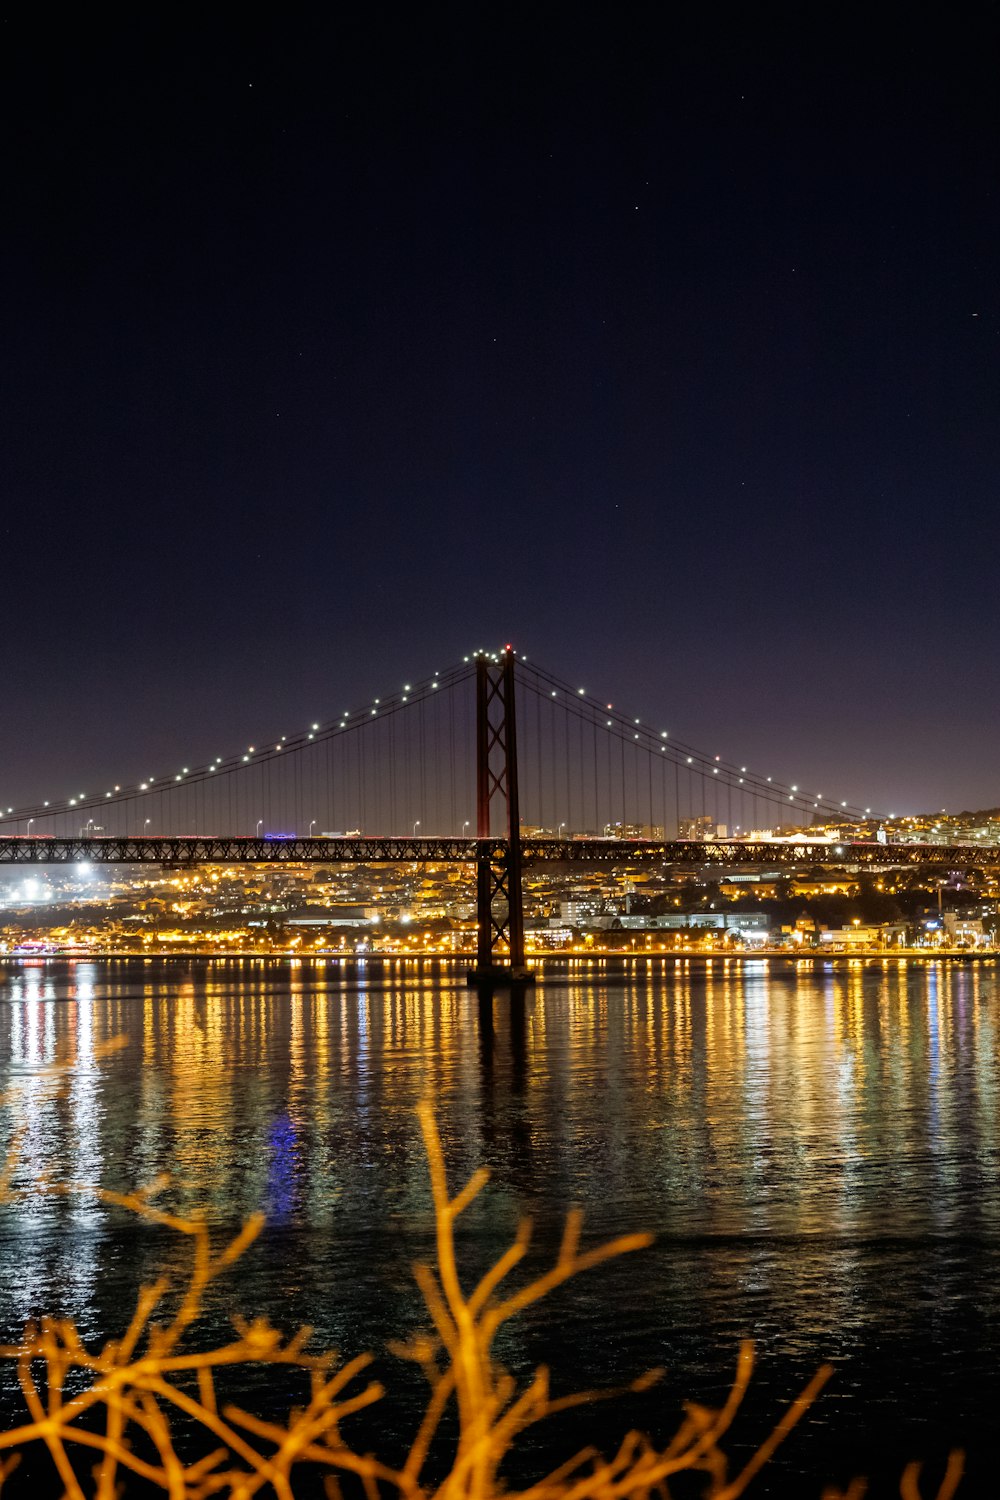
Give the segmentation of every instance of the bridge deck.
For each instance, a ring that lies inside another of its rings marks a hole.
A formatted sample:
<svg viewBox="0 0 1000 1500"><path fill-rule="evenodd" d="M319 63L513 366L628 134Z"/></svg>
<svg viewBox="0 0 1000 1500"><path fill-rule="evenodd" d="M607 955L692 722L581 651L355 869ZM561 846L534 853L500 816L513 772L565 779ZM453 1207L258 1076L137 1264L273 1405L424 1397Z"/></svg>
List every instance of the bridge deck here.
<svg viewBox="0 0 1000 1500"><path fill-rule="evenodd" d="M58 837L0 837L0 865L77 864L191 864L402 863L474 863L481 853L502 859L507 844L503 839L375 837L264 838L231 836ZM794 866L804 865L925 866L948 870L1000 866L1000 847L971 845L884 844L875 842L815 843L750 842L726 840L649 842L594 838L573 840L526 838L521 841L522 862L590 864L623 863L726 866L731 865Z"/></svg>

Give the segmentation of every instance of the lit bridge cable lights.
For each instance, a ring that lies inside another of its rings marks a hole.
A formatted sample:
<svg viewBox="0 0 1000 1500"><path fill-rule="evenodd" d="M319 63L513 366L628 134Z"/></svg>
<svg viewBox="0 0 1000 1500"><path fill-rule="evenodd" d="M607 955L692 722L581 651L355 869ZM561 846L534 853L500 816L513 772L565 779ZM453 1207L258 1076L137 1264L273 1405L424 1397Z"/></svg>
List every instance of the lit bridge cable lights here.
<svg viewBox="0 0 1000 1500"><path fill-rule="evenodd" d="M762 844L734 837L793 819L801 826L821 817L845 829L870 815L698 750L645 717L627 713L548 673L513 651L476 652L449 670L406 682L394 693L374 696L325 720L310 718L301 730L261 736L228 756L178 758L180 766L135 780L107 778L102 789L11 808L0 820L0 863L214 863L476 863L479 934L488 933L487 968L498 956L514 965L523 948L519 865L631 862L721 863L761 856ZM806 839L794 855L766 845L767 862L791 862L809 849L817 860L834 857Z"/></svg>

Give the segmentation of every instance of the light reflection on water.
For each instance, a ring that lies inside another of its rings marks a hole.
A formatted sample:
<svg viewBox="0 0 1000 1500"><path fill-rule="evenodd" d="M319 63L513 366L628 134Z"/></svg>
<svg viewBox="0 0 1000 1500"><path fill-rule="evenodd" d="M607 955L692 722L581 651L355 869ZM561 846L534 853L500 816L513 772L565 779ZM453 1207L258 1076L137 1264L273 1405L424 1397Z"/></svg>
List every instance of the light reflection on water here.
<svg viewBox="0 0 1000 1500"><path fill-rule="evenodd" d="M833 1470L846 1449L855 1467L892 1467L974 1435L1000 1393L995 1364L1000 1260L997 987L992 971L974 967L675 965L629 975L577 966L539 986L521 1010L497 995L486 1025L459 975L390 965L357 969L242 963L169 965L114 962L0 966L0 1049L8 1098L5 1129L19 1131L22 1187L49 1176L128 1191L168 1171L181 1210L204 1208L222 1226L264 1208L271 1227L238 1276L239 1307L266 1312L282 1327L309 1320L323 1340L351 1353L400 1333L416 1319L408 1263L428 1248L431 1216L413 1107L425 1093L435 1101L454 1181L485 1160L495 1170L490 1194L468 1217L470 1256L495 1255L523 1211L533 1215L541 1243L552 1244L570 1203L583 1203L593 1237L646 1227L658 1234L655 1250L582 1281L511 1337L504 1354L515 1364L562 1350L578 1381L601 1383L664 1362L672 1373L659 1410L681 1396L716 1397L741 1335L754 1335L766 1357L759 1399L777 1402L827 1356L840 1366L836 1388L813 1426L811 1451L791 1445L773 1486L822 1455ZM139 1284L169 1251L159 1234L85 1194L23 1198L0 1214L0 1333L40 1311L71 1314L93 1339L112 1332ZM67 1089L52 1098L40 1075L58 1057L72 1057ZM128 1046L102 1063L94 1049L123 1033ZM898 1434L887 1447L874 1430L890 1413Z"/></svg>

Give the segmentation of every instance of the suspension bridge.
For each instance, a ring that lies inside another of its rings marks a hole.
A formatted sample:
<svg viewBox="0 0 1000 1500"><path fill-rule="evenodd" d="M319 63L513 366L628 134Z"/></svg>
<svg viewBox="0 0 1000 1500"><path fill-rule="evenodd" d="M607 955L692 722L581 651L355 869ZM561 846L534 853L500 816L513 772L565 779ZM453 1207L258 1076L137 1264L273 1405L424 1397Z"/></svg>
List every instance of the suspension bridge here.
<svg viewBox="0 0 1000 1500"><path fill-rule="evenodd" d="M305 728L196 764L0 812L0 865L95 863L141 865L454 862L476 869L477 957L469 978L483 982L525 981L522 872L528 864L660 863L685 866L794 865L924 866L947 870L1000 864L1000 851L992 847L880 842L872 838L775 840L773 831L822 824L867 833L873 811L807 792L694 749L654 724L633 718L506 649L476 652L457 666Z"/></svg>

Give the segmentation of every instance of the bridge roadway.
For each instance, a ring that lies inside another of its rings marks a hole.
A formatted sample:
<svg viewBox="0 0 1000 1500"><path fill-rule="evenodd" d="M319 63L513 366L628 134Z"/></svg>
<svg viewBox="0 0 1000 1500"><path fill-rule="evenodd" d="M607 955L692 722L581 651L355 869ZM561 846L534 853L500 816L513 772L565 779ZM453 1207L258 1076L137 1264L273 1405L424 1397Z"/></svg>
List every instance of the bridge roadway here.
<svg viewBox="0 0 1000 1500"><path fill-rule="evenodd" d="M305 838L220 836L51 837L40 836L0 836L0 865L130 864L147 865L346 863L474 863L480 854L502 862L507 847L504 839L357 836ZM521 839L522 863L554 863L591 864L627 863L699 866L796 866L849 865L873 867L929 866L939 870L959 870L975 867L1000 867L1000 848L994 846L803 842L691 841L654 842L592 838L568 840L528 837Z"/></svg>

